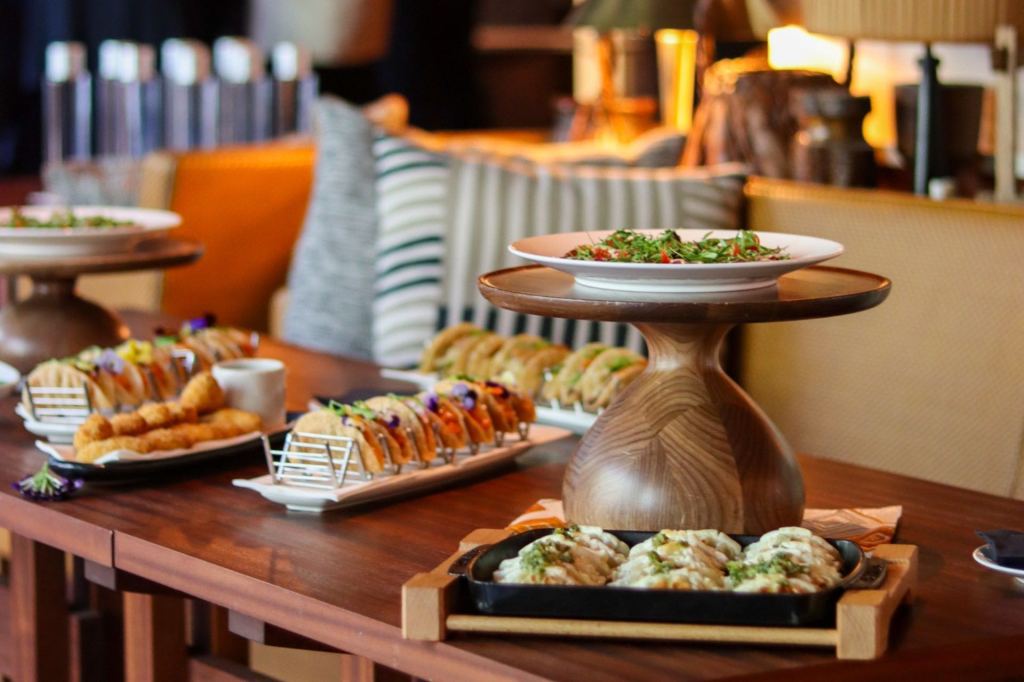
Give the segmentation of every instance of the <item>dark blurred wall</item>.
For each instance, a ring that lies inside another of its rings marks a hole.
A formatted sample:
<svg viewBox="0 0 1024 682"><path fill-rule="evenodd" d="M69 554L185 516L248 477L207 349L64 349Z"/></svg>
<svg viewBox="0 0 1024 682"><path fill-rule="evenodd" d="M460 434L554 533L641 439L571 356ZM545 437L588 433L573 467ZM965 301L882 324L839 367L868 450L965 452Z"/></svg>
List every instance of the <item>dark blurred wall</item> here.
<svg viewBox="0 0 1024 682"><path fill-rule="evenodd" d="M35 173L38 169L40 158L40 83L43 71L45 47L49 42L73 40L87 44L90 72L96 67L98 44L107 39L126 39L158 45L169 37L191 37L210 42L218 36L243 34L247 25L246 0L0 0L0 173Z"/></svg>

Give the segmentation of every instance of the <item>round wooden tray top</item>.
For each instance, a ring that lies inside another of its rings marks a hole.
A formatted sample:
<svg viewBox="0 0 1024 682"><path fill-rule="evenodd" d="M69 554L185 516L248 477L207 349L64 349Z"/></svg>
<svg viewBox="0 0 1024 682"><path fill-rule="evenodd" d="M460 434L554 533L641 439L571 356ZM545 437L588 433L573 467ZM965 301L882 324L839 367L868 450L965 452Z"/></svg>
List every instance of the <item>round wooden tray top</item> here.
<svg viewBox="0 0 1024 682"><path fill-rule="evenodd" d="M117 272L163 268L190 264L202 257L203 247L199 242L169 238L157 238L140 242L133 250L108 254L47 259L15 259L5 258L0 253L0 275L24 275L36 278L47 279L73 278L79 275L109 272Z"/></svg>
<svg viewBox="0 0 1024 682"><path fill-rule="evenodd" d="M479 278L479 290L494 305L521 313L633 323L646 339L650 360L641 374L620 391L584 436L567 467L563 485L565 511L569 521L608 528L650 530L665 528L716 528L726 532L759 534L782 526L800 525L803 516L804 492L801 473L789 445L768 417L720 367L720 347L725 334L735 323L792 320L840 315L871 308L886 299L890 289L889 279L871 274L831 267L811 267L785 275L773 286L750 291L685 295L621 293L577 285L571 275L536 265L496 271Z"/></svg>
<svg viewBox="0 0 1024 682"><path fill-rule="evenodd" d="M775 286L747 291L697 294L659 294L621 293L577 285L572 275L539 265L529 265L492 272L479 277L478 286L484 297L499 307L523 313L567 318L624 322L701 323L737 323L794 320L840 315L865 310L880 304L888 296L891 284L886 277L853 270L824 266L806 268L783 276Z"/></svg>

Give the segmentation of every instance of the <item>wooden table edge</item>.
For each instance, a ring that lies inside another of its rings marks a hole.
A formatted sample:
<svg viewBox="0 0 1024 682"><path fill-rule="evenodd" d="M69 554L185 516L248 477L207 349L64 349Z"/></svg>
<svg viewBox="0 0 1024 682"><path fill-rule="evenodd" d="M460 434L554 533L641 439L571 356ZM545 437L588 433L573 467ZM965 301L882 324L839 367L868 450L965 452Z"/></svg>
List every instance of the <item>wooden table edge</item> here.
<svg viewBox="0 0 1024 682"><path fill-rule="evenodd" d="M44 503L34 502L9 494L0 494L0 526L11 532L106 567L114 567L114 532L62 513L59 508L60 502Z"/></svg>
<svg viewBox="0 0 1024 682"><path fill-rule="evenodd" d="M404 640L400 628L288 590L116 530L114 537L114 561L117 568L200 599L263 621L296 634L412 675L431 679L478 680L485 672L488 680L540 680L544 679L486 657L477 655L446 643Z"/></svg>

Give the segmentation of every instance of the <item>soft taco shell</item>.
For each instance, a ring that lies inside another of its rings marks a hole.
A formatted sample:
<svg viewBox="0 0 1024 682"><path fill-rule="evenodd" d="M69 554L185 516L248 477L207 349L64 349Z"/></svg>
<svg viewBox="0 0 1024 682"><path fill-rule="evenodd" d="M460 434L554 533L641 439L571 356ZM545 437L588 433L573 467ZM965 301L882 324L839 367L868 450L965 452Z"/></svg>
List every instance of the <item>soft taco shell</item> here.
<svg viewBox="0 0 1024 682"><path fill-rule="evenodd" d="M294 438L301 442L330 444L332 448L336 446L336 442L318 439L299 433L346 437L351 438L359 450L360 460L367 472L376 473L383 471L384 458L379 445L366 437L368 432L359 427L353 419L349 418L348 422L341 416L329 410L320 410L303 415L297 420L293 429Z"/></svg>
<svg viewBox="0 0 1024 682"><path fill-rule="evenodd" d="M611 403L612 399L643 372L647 365L646 360L641 360L613 373L610 379L592 401L583 403L586 409L593 410L606 407Z"/></svg>
<svg viewBox="0 0 1024 682"><path fill-rule="evenodd" d="M544 375L546 370L561 363L569 353L566 347L560 345L556 346L549 346L535 352L527 358L521 369L516 374L515 386L532 397L537 394L544 382Z"/></svg>
<svg viewBox="0 0 1024 682"><path fill-rule="evenodd" d="M437 334L424 351L419 368L421 372L436 372L438 362L444 355L452 344L459 339L480 330L477 326L469 323L461 323L443 330Z"/></svg>
<svg viewBox="0 0 1024 682"><path fill-rule="evenodd" d="M506 341L505 337L495 334L490 334L483 339L470 350L467 360L465 374L479 380L485 380L490 378L490 369L493 357L500 349Z"/></svg>
<svg viewBox="0 0 1024 682"><path fill-rule="evenodd" d="M641 356L631 350L623 348L612 348L598 355L584 372L579 381L579 389L584 406L595 406L611 379L613 374L636 364L645 362Z"/></svg>
<svg viewBox="0 0 1024 682"><path fill-rule="evenodd" d="M399 399L389 396L378 396L365 401L368 407L378 412L390 412L397 415L403 428L403 434L412 433L412 445L423 461L428 461L433 458L434 453L429 447L423 427L415 412Z"/></svg>
<svg viewBox="0 0 1024 682"><path fill-rule="evenodd" d="M539 336L528 334L518 334L506 340L492 358L489 370L489 378L509 381L513 381L515 372L524 357L550 344Z"/></svg>
<svg viewBox="0 0 1024 682"><path fill-rule="evenodd" d="M99 383L88 373L72 365L70 361L50 360L39 365L31 371L26 380L26 388L22 397L27 409L31 406L28 395L28 387L43 387L68 388L85 387L93 409L100 410L112 410L116 408L115 395L105 392Z"/></svg>
<svg viewBox="0 0 1024 682"><path fill-rule="evenodd" d="M551 381L546 383L542 390L542 397L547 401L557 400L564 404L569 405L581 398L578 389L578 384L585 370L596 356L607 350L607 346L598 342L587 344L565 357L562 362L561 368Z"/></svg>
<svg viewBox="0 0 1024 682"><path fill-rule="evenodd" d="M474 350L479 346L495 338L500 339L502 338L491 332L484 332L467 336L460 339L453 345L453 349L459 349L455 355L452 363L448 368L448 373L454 375L468 375L474 378L481 378L469 372L469 364Z"/></svg>

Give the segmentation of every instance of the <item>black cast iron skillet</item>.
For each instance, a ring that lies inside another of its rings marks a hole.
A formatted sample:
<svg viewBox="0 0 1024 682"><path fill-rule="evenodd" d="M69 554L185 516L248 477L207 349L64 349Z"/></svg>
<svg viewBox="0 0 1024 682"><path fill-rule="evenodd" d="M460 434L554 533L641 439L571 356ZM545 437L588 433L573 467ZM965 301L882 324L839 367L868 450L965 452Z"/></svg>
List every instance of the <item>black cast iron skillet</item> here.
<svg viewBox="0 0 1024 682"><path fill-rule="evenodd" d="M673 590L602 586L526 585L494 583L491 577L502 560L516 556L521 548L536 539L550 533L552 529L537 529L512 536L494 545L478 547L465 554L452 564L449 573L462 576L478 612L497 615L583 619L774 626L826 626L834 623L835 605L843 592L860 578L869 562L859 546L848 540L829 540L842 556L841 582L831 589L811 594L772 594ZM609 531L631 547L651 537L655 532L626 531ZM729 535L742 546L755 542L760 536L744 535Z"/></svg>

